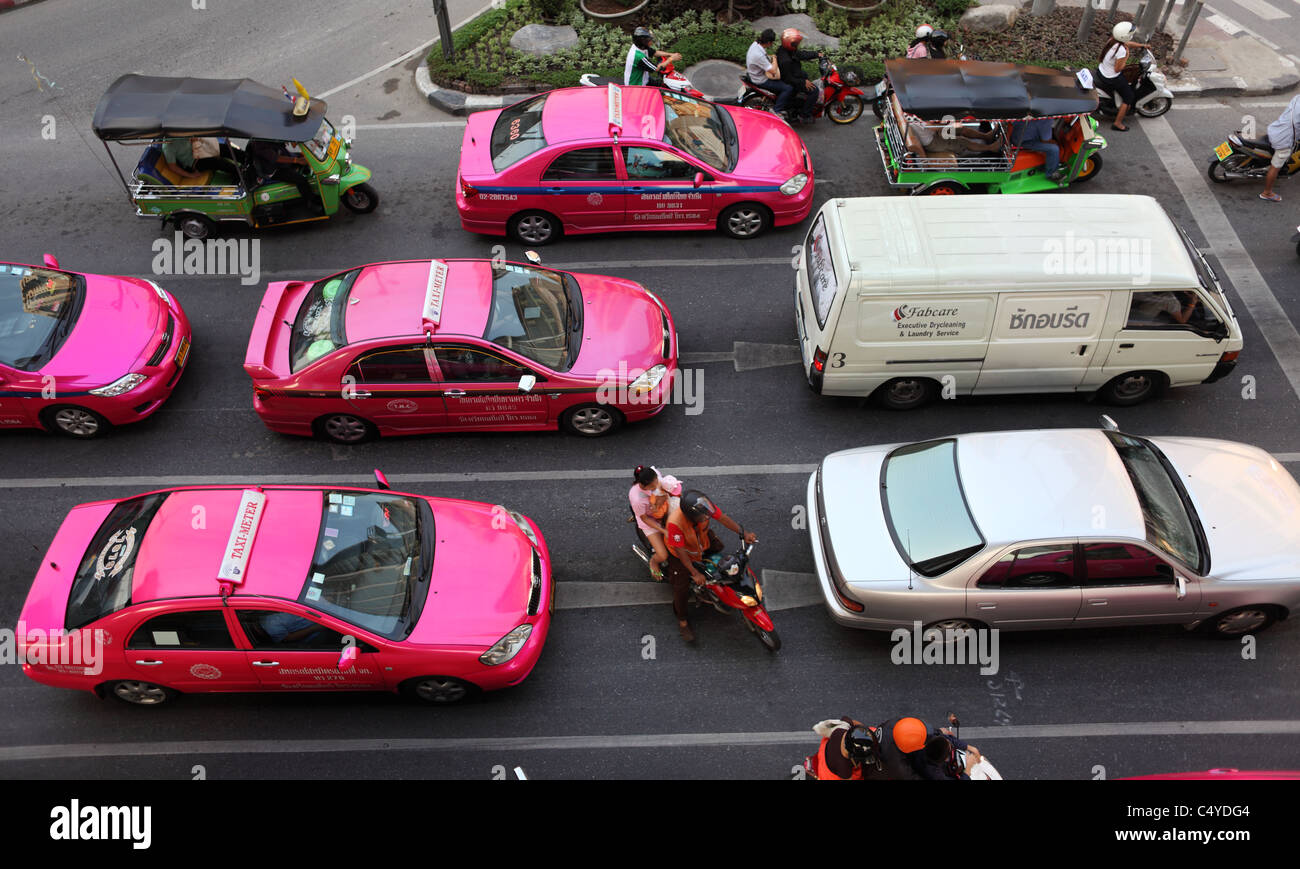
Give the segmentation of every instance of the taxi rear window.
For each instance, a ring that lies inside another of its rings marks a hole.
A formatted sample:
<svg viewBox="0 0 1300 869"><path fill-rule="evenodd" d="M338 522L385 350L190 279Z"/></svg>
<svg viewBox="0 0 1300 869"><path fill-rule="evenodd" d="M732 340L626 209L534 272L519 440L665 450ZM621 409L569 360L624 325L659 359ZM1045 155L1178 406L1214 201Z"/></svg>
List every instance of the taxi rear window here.
<svg viewBox="0 0 1300 869"><path fill-rule="evenodd" d="M78 566L66 609L65 626L67 630L75 630L130 605L134 568L142 540L151 522L169 493L160 493L126 500L114 507L93 538Z"/></svg>
<svg viewBox="0 0 1300 869"><path fill-rule="evenodd" d="M494 169L500 172L547 145L542 126L542 114L548 94L535 98L504 109L498 119L491 134L490 153Z"/></svg>

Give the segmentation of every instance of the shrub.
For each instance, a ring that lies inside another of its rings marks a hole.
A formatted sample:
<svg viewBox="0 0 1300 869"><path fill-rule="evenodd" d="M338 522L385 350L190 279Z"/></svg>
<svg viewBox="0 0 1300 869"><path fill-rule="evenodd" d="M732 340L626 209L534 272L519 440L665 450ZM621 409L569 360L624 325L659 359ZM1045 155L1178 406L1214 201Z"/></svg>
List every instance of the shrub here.
<svg viewBox="0 0 1300 869"><path fill-rule="evenodd" d="M955 16L959 17L967 9L973 6L977 5L977 0L934 0L934 5L937 12L942 16L948 17Z"/></svg>

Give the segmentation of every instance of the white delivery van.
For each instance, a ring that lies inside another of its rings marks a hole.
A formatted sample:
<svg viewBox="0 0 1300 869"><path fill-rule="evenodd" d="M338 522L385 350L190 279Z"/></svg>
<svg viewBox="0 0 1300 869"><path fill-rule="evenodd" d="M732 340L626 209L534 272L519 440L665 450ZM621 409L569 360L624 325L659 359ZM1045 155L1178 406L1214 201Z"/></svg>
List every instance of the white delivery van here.
<svg viewBox="0 0 1300 869"><path fill-rule="evenodd" d="M1167 387L1212 382L1231 372L1243 343L1240 328L1214 273L1202 255L1153 198L1133 195L1035 194L841 198L828 201L815 216L805 242L796 279L796 321L804 368L813 390L830 396L872 396L886 408L915 408L936 397L1027 392L1097 392L1103 400L1120 405L1136 404Z"/></svg>

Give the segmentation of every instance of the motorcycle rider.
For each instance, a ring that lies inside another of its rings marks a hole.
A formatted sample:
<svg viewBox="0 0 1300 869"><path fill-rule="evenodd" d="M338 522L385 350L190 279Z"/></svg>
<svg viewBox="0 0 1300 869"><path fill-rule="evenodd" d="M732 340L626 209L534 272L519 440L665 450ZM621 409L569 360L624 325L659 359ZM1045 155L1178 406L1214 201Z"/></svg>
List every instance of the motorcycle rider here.
<svg viewBox="0 0 1300 869"><path fill-rule="evenodd" d="M802 67L802 62L820 57L818 52L798 50L804 36L800 31L794 28L787 28L782 32L781 45L776 55L781 80L791 86L795 99L798 103L798 123L811 123L818 99L813 82L809 80Z"/></svg>
<svg viewBox="0 0 1300 869"><path fill-rule="evenodd" d="M869 731L860 721L845 716L840 719L831 719L820 722L813 729L822 739L813 760L813 775L818 780L863 780L863 764L874 746Z"/></svg>
<svg viewBox="0 0 1300 869"><path fill-rule="evenodd" d="M654 37L650 30L644 27L636 27L633 36L633 43L629 50L625 63L624 85L647 85L652 83L651 77L660 73L666 64L680 60L682 55L657 50L654 46Z"/></svg>
<svg viewBox="0 0 1300 869"><path fill-rule="evenodd" d="M945 44L949 37L945 31L933 29L929 24L922 24L915 30L915 37L909 44L906 54L906 58L925 58L942 59L946 58Z"/></svg>
<svg viewBox="0 0 1300 869"><path fill-rule="evenodd" d="M686 605L690 582L701 586L707 581L705 576L695 565L707 556L723 552L724 546L709 526L710 520L715 519L725 527L741 535L746 544L756 542L757 538L752 532L745 532L741 526L720 510L712 499L697 489L683 492L677 505L670 510L665 520L665 545L673 558L669 560L667 575L673 590L673 610L678 620L679 632L685 642L693 642L695 637L687 619Z"/></svg>
<svg viewBox="0 0 1300 869"><path fill-rule="evenodd" d="M1268 171L1265 177L1265 188L1259 197L1264 200L1276 202L1281 200L1280 196L1273 191L1273 186L1281 170L1286 164L1300 139L1298 132L1300 125L1300 96L1296 96L1290 102L1279 118L1269 125L1266 132L1267 138L1274 150Z"/></svg>
<svg viewBox="0 0 1300 869"><path fill-rule="evenodd" d="M917 717L905 717L888 724L894 747L902 753L911 772L916 777L927 780L969 780L971 771L982 759L977 749L955 736L949 728L932 729ZM964 768L958 766L955 753L958 749L968 752Z"/></svg>
<svg viewBox="0 0 1300 869"><path fill-rule="evenodd" d="M793 87L779 78L779 68L775 61L768 53L776 38L775 32L769 27L763 31L749 47L746 59L748 81L755 86L774 94L776 98L773 110L778 113L783 113L787 108L793 93Z"/></svg>
<svg viewBox="0 0 1300 869"><path fill-rule="evenodd" d="M1099 57L1097 76L1122 97L1122 105L1110 128L1119 131L1127 131L1128 127L1123 124L1123 120L1136 101L1136 90L1123 73L1130 51L1149 48L1148 44L1131 41L1137 28L1130 22L1121 22L1112 27L1112 36Z"/></svg>

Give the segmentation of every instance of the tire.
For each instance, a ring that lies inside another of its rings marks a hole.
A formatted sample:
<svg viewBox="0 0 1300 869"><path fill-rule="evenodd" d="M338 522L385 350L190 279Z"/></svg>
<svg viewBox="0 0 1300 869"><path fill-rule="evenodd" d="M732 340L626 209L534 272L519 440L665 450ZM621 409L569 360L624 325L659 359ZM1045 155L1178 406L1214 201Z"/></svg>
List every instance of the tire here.
<svg viewBox="0 0 1300 869"><path fill-rule="evenodd" d="M470 683L453 677L432 675L411 679L402 685L402 693L409 698L430 705L444 706L459 703L480 693L480 688Z"/></svg>
<svg viewBox="0 0 1300 869"><path fill-rule="evenodd" d="M771 226L771 214L764 206L754 203L740 203L729 207L722 212L718 220L719 229L733 238L744 240L759 236Z"/></svg>
<svg viewBox="0 0 1300 869"><path fill-rule="evenodd" d="M341 197L343 204L352 212L358 214L367 214L373 212L379 204L379 197L377 192L369 183L361 183L347 190Z"/></svg>
<svg viewBox="0 0 1300 869"><path fill-rule="evenodd" d="M42 423L50 430L66 436L81 439L89 439L99 436L111 426L104 417L89 409L73 405L60 405L48 408L41 414Z"/></svg>
<svg viewBox="0 0 1300 869"><path fill-rule="evenodd" d="M313 428L318 438L335 443L346 445L360 444L375 439L378 435L378 429L369 421L356 415L344 413L336 413L323 416L314 421Z"/></svg>
<svg viewBox="0 0 1300 869"><path fill-rule="evenodd" d="M533 246L542 246L548 244L561 237L563 231L561 222L553 215L540 211L525 211L511 217L507 224L507 233L522 244Z"/></svg>
<svg viewBox="0 0 1300 869"><path fill-rule="evenodd" d="M938 384L930 378L895 378L881 385L873 394L873 398L879 406L892 410L909 410L921 407L933 401L938 393Z"/></svg>
<svg viewBox="0 0 1300 869"><path fill-rule="evenodd" d="M945 632L949 630L955 631L975 630L979 630L984 627L981 623L972 620L960 618L940 620L927 625L923 628L923 632L933 629Z"/></svg>
<svg viewBox="0 0 1300 869"><path fill-rule="evenodd" d="M1165 386L1165 377L1157 372L1143 371L1134 371L1120 375L1107 382L1098 392L1098 396L1103 402L1116 406L1132 406L1147 400L1159 394Z"/></svg>
<svg viewBox="0 0 1300 869"><path fill-rule="evenodd" d="M771 652L779 651L781 647L781 640L775 629L769 631L762 628L745 618L746 624L759 640L762 645Z"/></svg>
<svg viewBox="0 0 1300 869"><path fill-rule="evenodd" d="M913 191L912 195L960 195L966 193L967 189L958 183L953 181L941 181L923 189L919 188Z"/></svg>
<svg viewBox="0 0 1300 869"><path fill-rule="evenodd" d="M103 693L127 704L139 706L155 706L162 705L174 699L180 693L173 689L140 680L120 680L108 683L103 688Z"/></svg>
<svg viewBox="0 0 1300 869"><path fill-rule="evenodd" d="M1205 629L1213 636L1223 639L1230 639L1265 630L1276 621L1276 611L1269 605L1252 605L1239 608L1223 613L1205 625Z"/></svg>
<svg viewBox="0 0 1300 869"><path fill-rule="evenodd" d="M1172 98L1157 98L1142 106L1135 106L1135 110L1140 117L1149 118L1153 118L1161 116L1168 112L1172 105Z"/></svg>
<svg viewBox="0 0 1300 869"><path fill-rule="evenodd" d="M561 416L560 425L566 431L572 434L590 438L599 437L612 433L622 426L625 418L618 410L607 405L595 404L586 404L569 409Z"/></svg>
<svg viewBox="0 0 1300 869"><path fill-rule="evenodd" d="M859 95L850 94L845 96L844 101L831 103L827 108L826 113L831 120L838 124L848 124L857 120L862 114L864 110L864 101Z"/></svg>
<svg viewBox="0 0 1300 869"><path fill-rule="evenodd" d="M1095 177L1099 172L1103 165L1103 160L1100 153L1094 153L1087 158L1081 167L1078 175L1072 183L1083 183Z"/></svg>
<svg viewBox="0 0 1300 869"><path fill-rule="evenodd" d="M1300 243L1297 243L1296 252L1298 257L1299 255L1300 257Z"/></svg>
<svg viewBox="0 0 1300 869"><path fill-rule="evenodd" d="M760 94L751 91L747 93L740 103L741 107L764 111L774 105L774 102Z"/></svg>
<svg viewBox="0 0 1300 869"><path fill-rule="evenodd" d="M1227 172L1234 172L1243 170L1248 166L1251 160L1247 155L1235 154L1221 161L1213 157L1207 168L1207 173L1211 181L1218 183L1227 183L1235 179L1228 176Z"/></svg>
<svg viewBox="0 0 1300 869"><path fill-rule="evenodd" d="M204 215L193 213L188 213L174 217L173 222L175 226L183 235L186 239L205 240L213 236L215 232L215 223Z"/></svg>
<svg viewBox="0 0 1300 869"><path fill-rule="evenodd" d="M878 120L882 120L884 116L884 112L885 96L872 101L872 107L873 113Z"/></svg>

